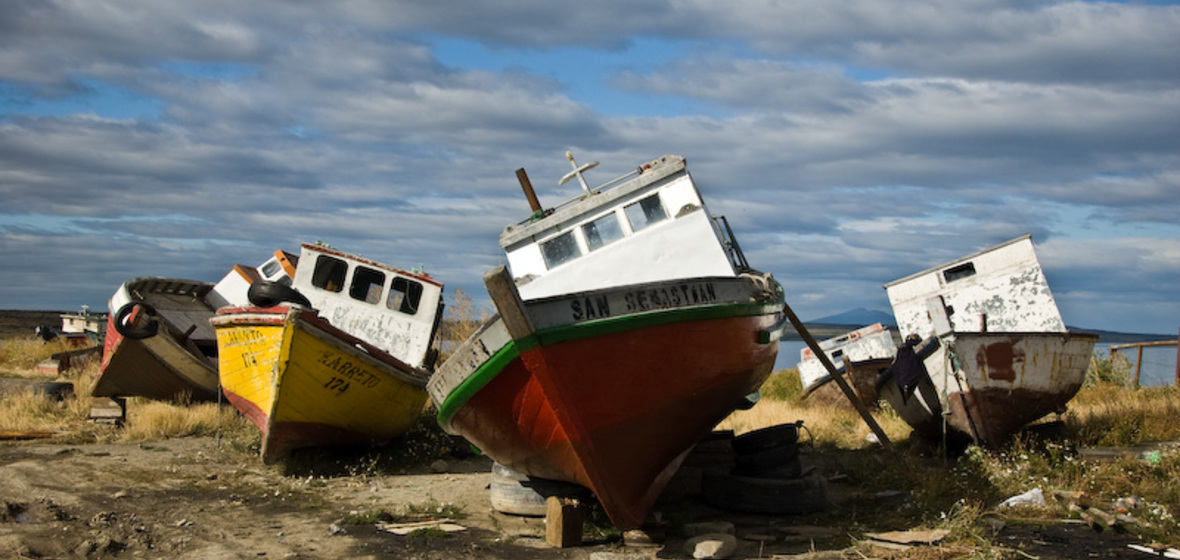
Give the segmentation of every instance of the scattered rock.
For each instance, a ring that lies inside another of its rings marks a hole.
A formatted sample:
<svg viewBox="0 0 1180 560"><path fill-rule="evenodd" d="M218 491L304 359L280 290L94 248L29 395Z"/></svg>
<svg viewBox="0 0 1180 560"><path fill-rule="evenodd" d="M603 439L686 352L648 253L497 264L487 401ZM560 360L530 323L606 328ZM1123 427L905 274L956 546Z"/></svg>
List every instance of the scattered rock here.
<svg viewBox="0 0 1180 560"><path fill-rule="evenodd" d="M440 459L431 463L430 467L434 472L439 473L446 473L449 469L449 465L447 461Z"/></svg>
<svg viewBox="0 0 1180 560"><path fill-rule="evenodd" d="M630 547L658 547L663 540L662 535L653 535L652 530L634 529L623 532L623 541L625 546Z"/></svg>
<svg viewBox="0 0 1180 560"><path fill-rule="evenodd" d="M627 551L629 552L594 552L589 555L589 560L652 560L654 556L644 553Z"/></svg>
<svg viewBox="0 0 1180 560"><path fill-rule="evenodd" d="M712 560L720 560L729 558L737 549L737 541L734 535L725 533L710 533L691 538L684 544L684 551L695 559Z"/></svg>

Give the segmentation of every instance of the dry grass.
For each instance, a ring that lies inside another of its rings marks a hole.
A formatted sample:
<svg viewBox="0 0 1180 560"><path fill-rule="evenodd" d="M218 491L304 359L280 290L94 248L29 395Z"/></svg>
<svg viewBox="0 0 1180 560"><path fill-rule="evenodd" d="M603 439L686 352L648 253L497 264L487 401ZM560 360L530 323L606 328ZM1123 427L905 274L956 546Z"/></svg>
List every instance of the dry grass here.
<svg viewBox="0 0 1180 560"><path fill-rule="evenodd" d="M1061 432L1052 438L1024 437L996 450L971 447L959 452L944 452L924 442L909 439L910 429L886 405L873 416L896 447L891 455L869 441L870 430L854 409L815 406L799 398L795 370L777 371L764 388L764 398L752 410L735 412L718 427L740 433L771 425L802 421L813 437L816 451L811 456L829 470L844 473L859 495L870 496L883 491L907 491L910 500L901 505L882 505L870 499L854 501L836 516L816 516L814 523L844 527L851 535L866 530L950 529L949 546L982 557L1005 556L998 544L990 542L987 518L1014 513L995 508L1004 499L1038 487L1050 497L1055 490L1083 491L1096 506L1112 512L1118 499L1134 497L1139 505L1129 513L1142 522L1130 529L1145 539L1180 547L1180 484L1180 448L1172 446L1144 453L1141 449L1110 460L1097 459L1082 450L1097 448L1121 448L1157 442L1180 442L1180 389L1169 387L1135 389L1100 381L1119 377L1106 372L1081 390L1062 419ZM1016 510L1017 517L1041 519L1047 524L1075 516L1066 502L1050 498L1046 506Z"/></svg>
<svg viewBox="0 0 1180 560"><path fill-rule="evenodd" d="M90 405L90 391L99 373L100 360L95 359L58 377L49 376L33 371L36 364L58 352L75 349L57 341L44 343L36 339L0 339L0 370L10 377L74 383L74 395L60 400L28 390L18 390L5 393L0 401L0 429L18 432L62 432L62 438L70 441L137 442L153 441L176 437L221 435L243 447L257 446L259 437L255 428L231 407L212 403L190 404L186 405L158 402L137 398L127 399L127 424L118 429L89 421Z"/></svg>
<svg viewBox="0 0 1180 560"><path fill-rule="evenodd" d="M871 430L856 410L850 406L844 407L834 407L815 404L802 398L797 370L792 368L775 372L765 385L763 391L764 398L748 411L736 411L719 425L717 429L732 430L738 434L773 425L801 421L805 429L804 436L810 435L817 445L826 445L844 449L858 449L872 444ZM873 411L874 419L891 441L906 439L910 431L910 427L885 404L881 409Z"/></svg>
<svg viewBox="0 0 1180 560"><path fill-rule="evenodd" d="M986 518L1010 514L995 507L1003 499L1032 489L1085 491L1096 504L1110 505L1120 498L1135 497L1140 505L1131 513L1144 524L1136 528L1144 539L1180 546L1180 484L1180 450L1166 448L1151 455L1131 454L1113 461L1090 460L1080 450L1095 447L1126 447L1157 441L1180 441L1180 388L1131 389L1101 381L1112 377L1109 373L1098 376L1071 403L1060 434L1051 439L1025 438L995 450L972 447L957 455L908 439L909 428L886 406L873 415L895 446L896 453L888 453L869 441L870 430L854 409L812 405L800 398L797 371L777 371L763 388L764 399L750 410L734 413L718 427L740 433L772 425L802 421L814 444L811 455L825 473L844 473L855 497L837 511L799 521L835 527L852 536L871 531L942 528L953 531L943 550L964 550L979 557L1004 557L1002 549L990 540ZM89 391L98 369L97 361L64 377L76 386L76 396L59 402L31 393L7 394L0 402L0 429L64 431L69 441L145 442L176 437L220 434L239 449L257 448L258 431L231 407L212 404L177 405L130 398L127 425L117 430L88 422ZM57 350L35 341L0 341L0 369L36 378L32 366ZM346 472L384 471L382 463L402 464L391 449L376 450L359 457L336 456L350 465ZM430 451L411 455L424 458L449 442L428 417L410 443ZM1051 500L1046 506L1018 511L1019 516L1052 523L1075 515L1061 502ZM476 324L471 318L480 311L462 303L463 294L456 294L456 325ZM909 499L900 505L872 499L881 491L904 491Z"/></svg>
<svg viewBox="0 0 1180 560"><path fill-rule="evenodd" d="M0 372L11 377L45 377L33 371L36 365L56 353L76 349L67 345L64 340L60 338L50 342L45 342L35 337L29 336L4 339L0 339Z"/></svg>

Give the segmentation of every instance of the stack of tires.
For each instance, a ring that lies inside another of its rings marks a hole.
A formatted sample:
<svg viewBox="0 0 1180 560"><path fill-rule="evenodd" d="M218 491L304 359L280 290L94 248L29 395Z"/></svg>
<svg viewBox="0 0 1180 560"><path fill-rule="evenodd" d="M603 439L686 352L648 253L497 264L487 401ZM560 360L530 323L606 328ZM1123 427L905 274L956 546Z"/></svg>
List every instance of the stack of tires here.
<svg viewBox="0 0 1180 560"><path fill-rule="evenodd" d="M711 471L704 474L701 484L702 495L705 502L713 507L742 512L777 515L810 513L827 509L829 504L824 480L815 472L806 474L800 461L799 434L802 422L767 427L733 437L734 467L728 471Z"/></svg>
<svg viewBox="0 0 1180 560"><path fill-rule="evenodd" d="M489 490L492 508L499 512L513 515L543 517L546 515L548 496L586 500L593 496L588 489L572 483L529 476L518 472L498 463L494 463Z"/></svg>

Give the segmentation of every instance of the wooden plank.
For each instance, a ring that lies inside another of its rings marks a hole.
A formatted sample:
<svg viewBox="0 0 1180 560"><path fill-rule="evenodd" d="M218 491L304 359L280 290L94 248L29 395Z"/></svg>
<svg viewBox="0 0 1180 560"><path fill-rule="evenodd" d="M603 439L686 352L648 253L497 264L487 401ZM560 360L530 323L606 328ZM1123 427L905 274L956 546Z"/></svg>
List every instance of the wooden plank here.
<svg viewBox="0 0 1180 560"><path fill-rule="evenodd" d="M837 384L871 430L876 436L886 450L893 451L891 442L845 379L840 375L835 367L806 327L789 306L784 301L783 310L797 332L809 346L815 356L828 371L833 381Z"/></svg>
<svg viewBox="0 0 1180 560"><path fill-rule="evenodd" d="M524 306L513 280L505 267L501 265L496 267L484 274L483 278L486 287L504 323L513 339L518 340L531 336L535 330L524 310Z"/></svg>
<svg viewBox="0 0 1180 560"><path fill-rule="evenodd" d="M582 529L582 514L578 500L553 496L549 496L546 502L546 543L553 547L564 548L581 545Z"/></svg>

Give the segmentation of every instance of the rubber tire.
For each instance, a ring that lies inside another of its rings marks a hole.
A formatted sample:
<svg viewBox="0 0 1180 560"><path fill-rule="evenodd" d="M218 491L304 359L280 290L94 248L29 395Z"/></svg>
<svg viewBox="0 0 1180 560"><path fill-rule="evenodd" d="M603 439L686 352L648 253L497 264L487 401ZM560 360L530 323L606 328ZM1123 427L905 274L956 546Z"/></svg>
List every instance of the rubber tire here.
<svg viewBox="0 0 1180 560"><path fill-rule="evenodd" d="M544 517L547 512L547 500L551 495L566 498L586 499L591 495L588 489L576 484L528 476L503 466L498 463L494 463L489 491L491 504L494 510L508 514L533 517Z"/></svg>
<svg viewBox="0 0 1180 560"><path fill-rule="evenodd" d="M798 439L798 425L792 423L775 425L748 432L734 437L732 444L734 451L740 455L748 455L769 449L797 443Z"/></svg>
<svg viewBox="0 0 1180 560"><path fill-rule="evenodd" d="M62 401L75 395L75 388L73 382L39 382L32 386L33 393L37 395L45 395L52 400L58 401Z"/></svg>
<svg viewBox="0 0 1180 560"><path fill-rule="evenodd" d="M732 475L754 478L781 479L794 479L798 478L802 475L803 471L802 463L797 459L792 461L772 467L756 468L745 466L735 466L731 472Z"/></svg>
<svg viewBox="0 0 1180 560"><path fill-rule="evenodd" d="M114 326L116 331L121 335L126 338L134 340L140 340L152 337L158 333L159 326L157 318L159 313L150 305L145 302L139 301L133 301L119 308L114 318ZM149 319L147 325L141 328L134 328L126 324L126 320L136 307L142 307L144 313Z"/></svg>
<svg viewBox="0 0 1180 560"><path fill-rule="evenodd" d="M812 513L826 510L831 507L824 479L815 473L799 478L789 479L755 478L716 472L706 472L702 478L702 493L705 503L717 508L748 513L771 515L791 515Z"/></svg>
<svg viewBox="0 0 1180 560"><path fill-rule="evenodd" d="M799 449L797 444L791 443L761 450L753 453L735 454L734 461L736 466L746 472L759 472L768 471L779 468L792 462L797 462L799 457Z"/></svg>
<svg viewBox="0 0 1180 560"><path fill-rule="evenodd" d="M270 308L285 303L293 303L308 308L312 307L310 301L302 294L294 288L274 281L259 280L252 283L248 289L247 296L250 303L256 306Z"/></svg>

